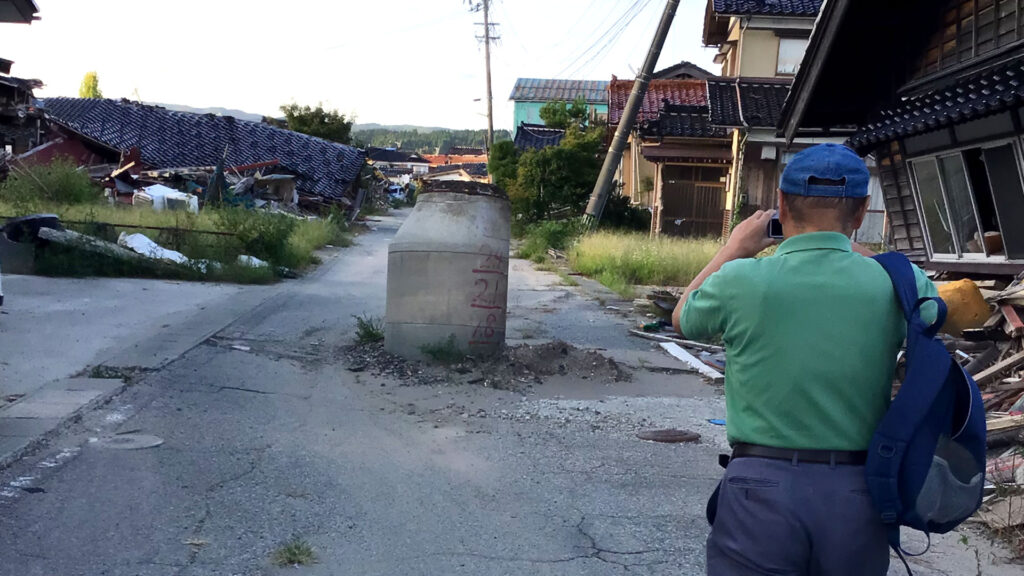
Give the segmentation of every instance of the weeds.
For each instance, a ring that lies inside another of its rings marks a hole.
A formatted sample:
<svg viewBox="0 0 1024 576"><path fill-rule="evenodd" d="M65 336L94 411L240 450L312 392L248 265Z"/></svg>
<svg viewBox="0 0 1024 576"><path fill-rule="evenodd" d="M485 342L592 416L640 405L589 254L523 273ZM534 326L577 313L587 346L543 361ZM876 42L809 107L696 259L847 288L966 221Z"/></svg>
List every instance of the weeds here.
<svg viewBox="0 0 1024 576"><path fill-rule="evenodd" d="M625 295L630 293L634 284L687 286L711 259L720 247L719 241L709 239L690 239L663 237L652 239L643 234L599 232L582 238L568 251L569 262L573 269L583 274L593 277L611 289Z"/></svg>
<svg viewBox="0 0 1024 576"><path fill-rule="evenodd" d="M0 185L0 201L29 206L40 203L83 204L101 200L104 194L102 189L92 182L88 174L79 170L75 164L65 159L58 159L49 164L13 169L9 178Z"/></svg>
<svg viewBox="0 0 1024 576"><path fill-rule="evenodd" d="M307 541L298 538L295 538L274 551L271 559L274 564L280 567L310 565L316 562L316 555L315 551Z"/></svg>
<svg viewBox="0 0 1024 576"><path fill-rule="evenodd" d="M466 354L459 348L454 333L445 340L430 344L426 344L420 347L420 351L435 362L446 365L462 363L466 358Z"/></svg>
<svg viewBox="0 0 1024 576"><path fill-rule="evenodd" d="M542 222L528 226L525 231L522 244L519 249L518 254L520 258L528 259L536 263L543 263L547 258L548 249L564 250L578 237L584 232L583 220L573 219L569 220Z"/></svg>
<svg viewBox="0 0 1024 576"><path fill-rule="evenodd" d="M384 331L384 321L379 317L363 315L361 316L354 316L356 323L356 340L357 344L368 344L383 341L385 336Z"/></svg>

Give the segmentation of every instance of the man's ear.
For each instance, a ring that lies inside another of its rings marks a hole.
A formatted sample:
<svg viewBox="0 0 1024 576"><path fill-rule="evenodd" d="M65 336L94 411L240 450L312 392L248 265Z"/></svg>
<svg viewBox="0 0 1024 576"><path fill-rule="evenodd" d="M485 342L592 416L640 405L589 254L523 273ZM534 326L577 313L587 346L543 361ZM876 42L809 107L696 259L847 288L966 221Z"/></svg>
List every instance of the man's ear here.
<svg viewBox="0 0 1024 576"><path fill-rule="evenodd" d="M786 205L784 200L785 196L781 190L782 189L777 189L778 204L779 216L780 220L789 220L789 211Z"/></svg>
<svg viewBox="0 0 1024 576"><path fill-rule="evenodd" d="M870 203L870 196L865 198L863 203L855 215L852 223L852 227L854 231L858 230L862 225L867 213Z"/></svg>

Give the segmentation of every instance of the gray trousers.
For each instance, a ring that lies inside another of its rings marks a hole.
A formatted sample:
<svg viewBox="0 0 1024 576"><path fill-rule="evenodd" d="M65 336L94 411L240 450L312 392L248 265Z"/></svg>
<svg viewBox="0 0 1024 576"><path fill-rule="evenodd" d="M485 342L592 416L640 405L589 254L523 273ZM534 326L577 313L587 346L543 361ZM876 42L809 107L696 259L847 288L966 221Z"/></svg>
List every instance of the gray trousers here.
<svg viewBox="0 0 1024 576"><path fill-rule="evenodd" d="M759 458L741 458L730 461L721 485L716 519L707 542L707 576L885 576L889 563L889 552L885 531L868 493L862 466L831 466L827 464L801 463Z"/></svg>

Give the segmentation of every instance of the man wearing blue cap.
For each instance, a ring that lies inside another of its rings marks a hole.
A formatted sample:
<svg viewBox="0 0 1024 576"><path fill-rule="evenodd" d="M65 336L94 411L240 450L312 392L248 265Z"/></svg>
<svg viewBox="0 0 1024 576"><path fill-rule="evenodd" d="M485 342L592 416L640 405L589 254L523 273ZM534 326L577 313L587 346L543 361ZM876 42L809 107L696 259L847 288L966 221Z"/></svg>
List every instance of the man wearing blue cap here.
<svg viewBox="0 0 1024 576"><path fill-rule="evenodd" d="M867 250L849 240L866 215L869 173L862 159L844 145L822 144L797 153L785 169L779 191L779 218L785 238L773 256L755 259L757 254L774 243L767 232L773 212L760 210L735 228L726 244L686 290L672 318L677 331L691 339L723 338L729 355L726 372L727 433L733 452L717 495L717 509L707 547L708 576L764 575L884 576L890 561L885 531L867 490L863 466L872 434L889 406L897 354L905 337L905 325L888 275ZM920 296L936 296L937 290L920 269L916 269Z"/></svg>

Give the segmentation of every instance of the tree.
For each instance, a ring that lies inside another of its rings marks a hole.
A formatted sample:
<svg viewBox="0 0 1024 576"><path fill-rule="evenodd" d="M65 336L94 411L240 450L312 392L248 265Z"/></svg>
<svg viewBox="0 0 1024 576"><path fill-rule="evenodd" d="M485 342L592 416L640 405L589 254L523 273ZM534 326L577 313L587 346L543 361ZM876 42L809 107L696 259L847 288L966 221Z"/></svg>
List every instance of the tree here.
<svg viewBox="0 0 1024 576"><path fill-rule="evenodd" d="M567 131L562 143L558 146L524 152L518 159L515 183L510 188L509 195L515 212L532 221L544 220L553 212L567 210L574 214L582 213L601 167L604 128L598 126L583 130L572 128Z"/></svg>
<svg viewBox="0 0 1024 576"><path fill-rule="evenodd" d="M315 108L308 106L301 106L295 103L280 106L280 110L284 113L288 128L293 131L344 144L351 144L351 130L355 119L349 119L335 110L325 110L320 102Z"/></svg>
<svg viewBox="0 0 1024 576"><path fill-rule="evenodd" d="M589 113L589 109L583 97L578 97L571 103L563 102L548 102L540 109L539 114L547 127L566 130L571 127L580 130L585 129Z"/></svg>
<svg viewBox="0 0 1024 576"><path fill-rule="evenodd" d="M513 142L509 140L496 142L492 148L488 163L488 172L492 178L494 183L507 191L514 185L517 177L518 157L518 151Z"/></svg>
<svg viewBox="0 0 1024 576"><path fill-rule="evenodd" d="M86 73L80 86L79 93L79 98L85 98L100 99L104 97L99 87L98 76L94 70Z"/></svg>

